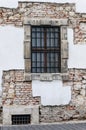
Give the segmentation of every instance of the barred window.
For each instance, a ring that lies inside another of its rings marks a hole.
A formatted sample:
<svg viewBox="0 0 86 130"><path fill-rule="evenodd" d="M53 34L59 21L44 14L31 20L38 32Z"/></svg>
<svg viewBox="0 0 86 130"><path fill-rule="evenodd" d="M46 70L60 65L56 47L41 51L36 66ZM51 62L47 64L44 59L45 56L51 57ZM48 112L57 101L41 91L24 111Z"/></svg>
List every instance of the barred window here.
<svg viewBox="0 0 86 130"><path fill-rule="evenodd" d="M61 53L60 48L60 27L56 26L32 26L31 29L31 44L32 42L31 47L31 72L34 73L57 73L61 71L61 59L60 54L61 56L60 51Z"/></svg>
<svg viewBox="0 0 86 130"><path fill-rule="evenodd" d="M25 124L30 124L31 116L29 115L12 115L12 125L16 125Z"/></svg>

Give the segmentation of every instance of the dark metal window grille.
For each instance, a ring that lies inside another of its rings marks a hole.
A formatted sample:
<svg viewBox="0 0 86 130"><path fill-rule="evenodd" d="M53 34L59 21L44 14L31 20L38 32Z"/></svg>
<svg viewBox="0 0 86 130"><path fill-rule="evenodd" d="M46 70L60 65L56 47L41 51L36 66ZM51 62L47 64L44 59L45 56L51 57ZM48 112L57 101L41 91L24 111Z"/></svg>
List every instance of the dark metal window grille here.
<svg viewBox="0 0 86 130"><path fill-rule="evenodd" d="M31 33L32 31L31 36L31 43L32 41L31 48L31 52L32 50L31 57L31 72L34 73L55 73L60 72L61 67L60 48L60 27L50 26L32 26Z"/></svg>
<svg viewBox="0 0 86 130"><path fill-rule="evenodd" d="M16 125L25 124L29 124L31 119L31 116L29 115L12 115L12 125Z"/></svg>

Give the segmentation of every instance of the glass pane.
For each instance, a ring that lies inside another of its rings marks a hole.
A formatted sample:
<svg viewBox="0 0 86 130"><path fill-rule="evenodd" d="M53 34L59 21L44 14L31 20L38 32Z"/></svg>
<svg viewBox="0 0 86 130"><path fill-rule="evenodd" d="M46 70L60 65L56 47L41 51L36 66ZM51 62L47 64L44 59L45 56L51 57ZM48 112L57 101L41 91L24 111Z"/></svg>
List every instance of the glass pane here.
<svg viewBox="0 0 86 130"><path fill-rule="evenodd" d="M55 39L54 44L55 42L55 47L58 47L58 39Z"/></svg>
<svg viewBox="0 0 86 130"><path fill-rule="evenodd" d="M54 73L55 72L55 68L52 68L51 66L51 73Z"/></svg>
<svg viewBox="0 0 86 130"><path fill-rule="evenodd" d="M37 62L37 67L40 67L40 62Z"/></svg>
<svg viewBox="0 0 86 130"><path fill-rule="evenodd" d="M37 68L37 73L40 73L41 72L41 68Z"/></svg>
<svg viewBox="0 0 86 130"><path fill-rule="evenodd" d="M41 53L41 61L44 62L44 53Z"/></svg>
<svg viewBox="0 0 86 130"><path fill-rule="evenodd" d="M47 38L50 38L50 32L47 32Z"/></svg>
<svg viewBox="0 0 86 130"><path fill-rule="evenodd" d="M52 62L51 65L51 69L53 67L54 69L55 65L55 62Z"/></svg>
<svg viewBox="0 0 86 130"><path fill-rule="evenodd" d="M58 32L59 30L59 28L55 28L55 32Z"/></svg>
<svg viewBox="0 0 86 130"><path fill-rule="evenodd" d="M53 30L53 28L50 28L50 32L54 31Z"/></svg>
<svg viewBox="0 0 86 130"><path fill-rule="evenodd" d="M41 67L44 67L44 62L41 62Z"/></svg>
<svg viewBox="0 0 86 130"><path fill-rule="evenodd" d="M57 69L58 66L58 62L55 62L55 66Z"/></svg>
<svg viewBox="0 0 86 130"><path fill-rule="evenodd" d="M51 32L50 31L50 28L47 28L47 33Z"/></svg>
<svg viewBox="0 0 86 130"><path fill-rule="evenodd" d="M40 53L37 53L37 61L40 61Z"/></svg>
<svg viewBox="0 0 86 130"><path fill-rule="evenodd" d="M32 72L35 73L36 73L36 68L32 68Z"/></svg>
<svg viewBox="0 0 86 130"><path fill-rule="evenodd" d="M55 54L53 53L51 53L51 62L54 62L55 60Z"/></svg>
<svg viewBox="0 0 86 130"><path fill-rule="evenodd" d="M40 40L41 39L37 38L37 47L40 47Z"/></svg>
<svg viewBox="0 0 86 130"><path fill-rule="evenodd" d="M50 47L50 40L51 39L47 38L47 47Z"/></svg>
<svg viewBox="0 0 86 130"><path fill-rule="evenodd" d="M32 47L35 47L36 45L36 39L32 39Z"/></svg>
<svg viewBox="0 0 86 130"><path fill-rule="evenodd" d="M40 32L37 32L37 38L40 38Z"/></svg>
<svg viewBox="0 0 86 130"><path fill-rule="evenodd" d="M54 47L54 39L51 39L51 47Z"/></svg>
<svg viewBox="0 0 86 130"><path fill-rule="evenodd" d="M50 73L51 72L49 67L48 69L47 67L47 73Z"/></svg>
<svg viewBox="0 0 86 130"><path fill-rule="evenodd" d="M36 67L36 62L32 62L32 67Z"/></svg>
<svg viewBox="0 0 86 130"><path fill-rule="evenodd" d="M32 53L32 61L36 61L36 53Z"/></svg>
<svg viewBox="0 0 86 130"><path fill-rule="evenodd" d="M59 72L59 68L55 68L55 72Z"/></svg>
<svg viewBox="0 0 86 130"><path fill-rule="evenodd" d="M41 46L43 49L44 45L44 39L41 39Z"/></svg>
<svg viewBox="0 0 86 130"><path fill-rule="evenodd" d="M55 38L55 34L51 32L51 38Z"/></svg>
<svg viewBox="0 0 86 130"><path fill-rule="evenodd" d="M36 37L36 33L34 32L32 32L32 38L35 38Z"/></svg>
<svg viewBox="0 0 86 130"><path fill-rule="evenodd" d="M59 59L58 55L60 54L55 53L55 61L57 61L59 60L58 57Z"/></svg>
<svg viewBox="0 0 86 130"><path fill-rule="evenodd" d="M36 30L36 28L32 27L32 32Z"/></svg>
<svg viewBox="0 0 86 130"><path fill-rule="evenodd" d="M47 62L47 67L51 67L51 63L49 62Z"/></svg>
<svg viewBox="0 0 86 130"><path fill-rule="evenodd" d="M40 32L41 28L40 27L35 29L37 29L37 32Z"/></svg>
<svg viewBox="0 0 86 130"><path fill-rule="evenodd" d="M44 32L42 32L41 35L42 38L44 38Z"/></svg>
<svg viewBox="0 0 86 130"><path fill-rule="evenodd" d="M41 72L43 73L44 72L44 68L41 68Z"/></svg>
<svg viewBox="0 0 86 130"><path fill-rule="evenodd" d="M47 53L47 62L50 62L51 57L50 59L50 53Z"/></svg>
<svg viewBox="0 0 86 130"><path fill-rule="evenodd" d="M59 38L59 34L57 33L55 33L55 38Z"/></svg>

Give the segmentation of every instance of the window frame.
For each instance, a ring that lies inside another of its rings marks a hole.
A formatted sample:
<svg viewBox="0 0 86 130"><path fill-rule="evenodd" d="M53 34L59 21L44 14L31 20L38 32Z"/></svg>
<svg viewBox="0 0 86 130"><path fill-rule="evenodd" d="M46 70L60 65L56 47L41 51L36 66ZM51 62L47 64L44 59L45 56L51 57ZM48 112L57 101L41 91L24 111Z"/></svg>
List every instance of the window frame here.
<svg viewBox="0 0 86 130"><path fill-rule="evenodd" d="M61 49L61 71L62 72L58 73L53 74L57 76L56 77L55 79L58 79L58 74L60 78L63 78L64 76L64 80L67 79L68 65L67 66L68 62L68 48L67 33L68 20L66 19L42 19L32 18L34 19L30 18L31 19L26 18L24 22L24 54L25 70L25 81L30 81L34 79L40 79L41 75L42 75L41 73L39 74L36 73L32 74L31 71L31 26L42 26L40 25L47 26L59 26L60 28L60 33ZM45 76L45 73L44 74Z"/></svg>
<svg viewBox="0 0 86 130"><path fill-rule="evenodd" d="M12 126L13 125L26 125L31 123L31 115L29 114L19 114L15 115L11 115Z"/></svg>
<svg viewBox="0 0 86 130"><path fill-rule="evenodd" d="M44 25L46 26L40 25L42 26L31 26L31 73L60 73L61 71L61 48L60 44L61 46L60 41L60 27L58 26L48 26ZM50 32L49 33L50 40L52 40L53 38L54 42L54 46L51 46L51 41L50 41L50 45L48 47L47 44L47 36L48 32L47 31L48 29L52 31ZM39 62L40 66L38 68L37 63L38 63L37 58L37 54L39 54L39 56L45 55L44 58L44 68L41 64L42 62L40 58ZM58 57L57 63L56 64L56 59L52 60L54 61L49 60L48 62L47 56L51 57L51 55L54 55L54 58L56 54ZM35 63L35 67L33 67L33 62L32 58L33 60L32 54L35 53L36 55L36 61L34 61ZM57 40L58 44L56 43L55 45L55 39L56 41L55 35L57 34L58 38ZM37 45L37 41L38 39L36 38L39 38L40 42L40 46ZM35 39L36 43L34 47L33 45L33 39ZM41 35L39 37L35 34L40 33ZM52 33L54 36L55 37L51 37L50 33L51 34ZM52 68L51 63L52 65L54 62L53 71ZM43 47L42 43L42 39L43 39L44 45ZM34 70L36 72L33 72L33 68ZM35 35L33 38L33 34ZM49 65L48 67L48 63L49 61ZM39 30L39 31L37 30L38 28ZM57 31L54 30L57 29ZM32 30L35 29L34 31ZM43 33L43 37L42 35Z"/></svg>

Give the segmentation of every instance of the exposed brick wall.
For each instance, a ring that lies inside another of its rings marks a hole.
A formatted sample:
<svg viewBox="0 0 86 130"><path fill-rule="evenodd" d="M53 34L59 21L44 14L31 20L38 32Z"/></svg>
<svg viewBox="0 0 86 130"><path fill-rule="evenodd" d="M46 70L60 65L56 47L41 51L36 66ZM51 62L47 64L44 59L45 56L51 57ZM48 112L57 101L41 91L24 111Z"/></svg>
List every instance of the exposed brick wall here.
<svg viewBox="0 0 86 130"><path fill-rule="evenodd" d="M47 107L41 106L40 109L40 122L48 123L69 120L83 120L81 119L85 120L86 118L86 70L84 69L69 69L69 79L65 82L64 83L64 88L66 85L70 85L71 87L72 93L72 97L71 101L68 105L64 106L45 106Z"/></svg>
<svg viewBox="0 0 86 130"><path fill-rule="evenodd" d="M32 94L32 89L31 82L24 82L24 71L22 70L12 70L10 71L4 71L3 74L3 92L2 101L3 105L36 105L40 104L40 97L34 97L33 99Z"/></svg>
<svg viewBox="0 0 86 130"><path fill-rule="evenodd" d="M15 9L4 8L0 8L0 25L12 25L16 26L21 27L23 26L25 17L32 18L44 18L49 19L47 18L56 19L68 19L68 24L70 28L71 26L74 30L74 43L80 43L78 44L82 43L86 43L86 37L85 39L86 32L86 28L84 31L81 27L80 29L80 24L82 23L86 23L86 14L76 13L75 6L75 4L71 4L67 3L66 4L50 3L46 3L38 2L40 3L30 2L19 2L18 7Z"/></svg>
<svg viewBox="0 0 86 130"><path fill-rule="evenodd" d="M64 85L63 87L67 86L71 86L72 94L72 98L69 104L65 106L49 106L43 107L45 106L40 106L40 122L45 122L45 123L61 121L67 120L78 119L86 119L86 70L84 69L69 69L68 73L69 79L63 83ZM31 82L24 82L24 71L22 70L11 70L9 71L4 71L3 76L3 98L2 96L3 105L41 105L40 98L41 97L34 97L33 99L32 93L32 89Z"/></svg>

